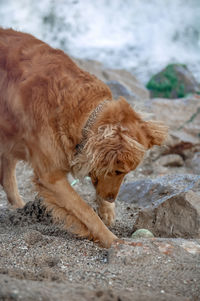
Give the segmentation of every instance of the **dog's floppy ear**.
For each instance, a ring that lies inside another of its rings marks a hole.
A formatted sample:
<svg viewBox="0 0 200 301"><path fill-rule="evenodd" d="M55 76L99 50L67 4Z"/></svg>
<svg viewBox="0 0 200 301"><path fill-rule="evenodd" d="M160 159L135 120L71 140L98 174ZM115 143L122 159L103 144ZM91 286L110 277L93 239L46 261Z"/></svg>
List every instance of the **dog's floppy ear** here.
<svg viewBox="0 0 200 301"><path fill-rule="evenodd" d="M146 121L145 124L144 128L146 133L145 132L148 142L148 148L150 148L154 145L161 145L167 137L168 133L168 127L159 122L155 121Z"/></svg>

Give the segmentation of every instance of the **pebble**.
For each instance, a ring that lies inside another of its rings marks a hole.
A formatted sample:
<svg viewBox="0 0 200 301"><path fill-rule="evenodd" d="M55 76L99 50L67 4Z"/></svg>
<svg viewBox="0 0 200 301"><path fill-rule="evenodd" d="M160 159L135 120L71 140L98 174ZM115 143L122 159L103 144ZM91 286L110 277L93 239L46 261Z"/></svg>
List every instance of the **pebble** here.
<svg viewBox="0 0 200 301"><path fill-rule="evenodd" d="M146 229L139 229L135 231L131 236L131 237L135 239L136 238L150 238L154 237L153 233Z"/></svg>

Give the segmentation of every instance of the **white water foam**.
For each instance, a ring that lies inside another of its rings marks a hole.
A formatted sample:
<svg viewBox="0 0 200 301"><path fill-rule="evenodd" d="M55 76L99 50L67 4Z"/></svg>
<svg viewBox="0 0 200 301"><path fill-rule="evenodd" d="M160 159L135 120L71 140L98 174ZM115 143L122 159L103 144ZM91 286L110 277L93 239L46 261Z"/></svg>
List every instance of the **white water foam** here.
<svg viewBox="0 0 200 301"><path fill-rule="evenodd" d="M145 83L153 73L157 72L170 63L175 62L187 64L199 81L200 77L200 0L78 0L45 0L41 1L23 0L0 0L0 25L4 27L12 27L16 29L31 33L47 42L55 47L61 48L70 54L76 57L88 59L95 59L102 62L107 66L114 68L124 68L131 71L135 74Z"/></svg>

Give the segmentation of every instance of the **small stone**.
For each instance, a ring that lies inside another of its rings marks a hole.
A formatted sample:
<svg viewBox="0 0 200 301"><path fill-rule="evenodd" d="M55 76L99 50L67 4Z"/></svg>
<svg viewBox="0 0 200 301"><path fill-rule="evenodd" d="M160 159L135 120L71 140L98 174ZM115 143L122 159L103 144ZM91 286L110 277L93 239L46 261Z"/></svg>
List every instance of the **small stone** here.
<svg viewBox="0 0 200 301"><path fill-rule="evenodd" d="M153 233L151 232L147 229L139 229L135 231L131 236L131 237L135 239L138 238L150 238L154 237Z"/></svg>
<svg viewBox="0 0 200 301"><path fill-rule="evenodd" d="M184 162L181 156L177 154L168 154L170 155L166 155L159 158L156 162L159 166L160 165L166 167L179 167L184 165Z"/></svg>

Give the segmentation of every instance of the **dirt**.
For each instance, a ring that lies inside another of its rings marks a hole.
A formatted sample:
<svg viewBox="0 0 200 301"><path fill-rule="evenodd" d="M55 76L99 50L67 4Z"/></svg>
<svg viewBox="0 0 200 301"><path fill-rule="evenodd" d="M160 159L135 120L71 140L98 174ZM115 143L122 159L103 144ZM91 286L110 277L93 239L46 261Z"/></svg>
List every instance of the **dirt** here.
<svg viewBox="0 0 200 301"><path fill-rule="evenodd" d="M103 249L91 241L80 239L52 223L51 216L46 214L41 201L35 194L31 182L32 170L22 162L17 165L17 177L20 192L27 204L23 209L13 210L8 207L4 192L0 189L0 300L21 300L25 301L34 300L102 300L106 301L147 300L200 300L200 271L199 267L200 257L198 250L192 253L187 251L179 252L179 249L175 248L173 254L162 253L159 248L149 248L150 240L141 239L139 249L133 245L131 251L127 251L130 246L123 245L121 252L118 246L113 246L110 250ZM115 225L110 229L119 237L131 240L132 229L138 213L138 208L133 204L122 203L117 200L116 204L117 216ZM157 176L168 173L190 172L184 167L154 170L148 159L137 171L128 175L125 181L131 181L137 179ZM73 187L80 193L83 198L95 208L95 194L89 179L85 179L84 183L76 182ZM154 238L154 243L161 243ZM183 242L176 241L178 245ZM74 180L70 178L71 183Z"/></svg>

